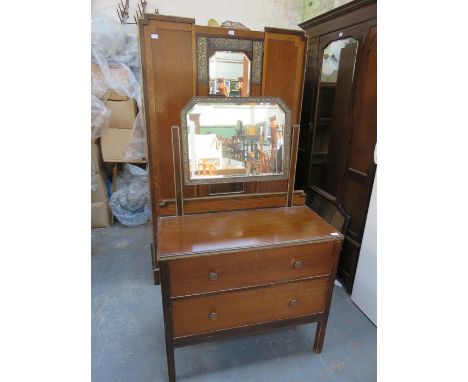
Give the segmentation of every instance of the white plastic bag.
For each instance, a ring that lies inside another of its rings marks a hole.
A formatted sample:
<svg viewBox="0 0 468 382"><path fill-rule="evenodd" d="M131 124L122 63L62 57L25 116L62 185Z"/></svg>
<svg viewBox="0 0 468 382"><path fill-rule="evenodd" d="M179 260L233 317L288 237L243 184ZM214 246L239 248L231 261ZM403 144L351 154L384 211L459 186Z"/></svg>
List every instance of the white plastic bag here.
<svg viewBox="0 0 468 382"><path fill-rule="evenodd" d="M117 178L117 189L110 198L109 205L114 215L123 225L134 226L146 223L150 217L150 211L148 197L148 192L147 171L131 164L125 164L123 171Z"/></svg>

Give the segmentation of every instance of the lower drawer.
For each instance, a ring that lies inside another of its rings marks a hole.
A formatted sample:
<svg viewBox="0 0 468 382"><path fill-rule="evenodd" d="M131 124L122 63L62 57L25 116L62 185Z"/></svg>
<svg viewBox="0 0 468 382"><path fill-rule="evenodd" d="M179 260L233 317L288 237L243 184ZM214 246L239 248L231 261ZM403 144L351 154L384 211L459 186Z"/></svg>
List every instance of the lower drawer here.
<svg viewBox="0 0 468 382"><path fill-rule="evenodd" d="M179 337L238 327L251 324L266 322L323 312L325 307L328 278L323 278L287 283L273 286L256 288L207 296L190 298L172 301L173 326L174 336Z"/></svg>

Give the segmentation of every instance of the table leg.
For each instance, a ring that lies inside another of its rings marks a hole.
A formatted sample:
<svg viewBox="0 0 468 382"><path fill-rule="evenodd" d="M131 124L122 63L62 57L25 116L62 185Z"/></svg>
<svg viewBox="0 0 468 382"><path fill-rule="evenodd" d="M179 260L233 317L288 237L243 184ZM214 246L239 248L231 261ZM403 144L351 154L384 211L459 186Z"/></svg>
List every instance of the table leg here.
<svg viewBox="0 0 468 382"><path fill-rule="evenodd" d="M317 324L315 339L313 349L315 353L320 354L322 351L327 323L326 319L325 321L318 321Z"/></svg>

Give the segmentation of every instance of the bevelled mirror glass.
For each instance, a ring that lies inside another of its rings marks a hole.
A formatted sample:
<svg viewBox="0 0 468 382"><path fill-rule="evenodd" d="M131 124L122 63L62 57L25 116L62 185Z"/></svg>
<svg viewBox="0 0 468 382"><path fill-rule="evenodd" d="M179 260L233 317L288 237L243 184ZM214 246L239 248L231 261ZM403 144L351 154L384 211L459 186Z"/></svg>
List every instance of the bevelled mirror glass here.
<svg viewBox="0 0 468 382"><path fill-rule="evenodd" d="M193 97L191 101L181 110L182 125L181 132L185 184L203 184L287 179L289 174L291 127L291 112L279 97L249 97L241 98L207 97Z"/></svg>
<svg viewBox="0 0 468 382"><path fill-rule="evenodd" d="M241 52L223 51L217 51L209 58L209 94L212 95L228 97L248 97L250 94L250 60L245 53Z"/></svg>

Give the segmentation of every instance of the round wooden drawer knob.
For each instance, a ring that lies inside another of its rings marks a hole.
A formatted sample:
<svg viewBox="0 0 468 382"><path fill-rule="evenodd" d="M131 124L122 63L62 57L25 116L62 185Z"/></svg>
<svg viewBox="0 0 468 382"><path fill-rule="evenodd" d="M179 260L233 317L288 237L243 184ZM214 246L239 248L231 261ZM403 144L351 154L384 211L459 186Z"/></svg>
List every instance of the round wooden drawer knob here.
<svg viewBox="0 0 468 382"><path fill-rule="evenodd" d="M218 279L218 275L217 272L209 272L209 279L213 281L217 280Z"/></svg>
<svg viewBox="0 0 468 382"><path fill-rule="evenodd" d="M297 306L298 304L298 300L296 299L292 299L289 301L289 305L292 306Z"/></svg>
<svg viewBox="0 0 468 382"><path fill-rule="evenodd" d="M218 316L219 315L215 312L211 312L209 315L209 319L212 320L217 320Z"/></svg>
<svg viewBox="0 0 468 382"><path fill-rule="evenodd" d="M303 268L302 267L303 264L301 260L296 260L294 263L294 268L297 269Z"/></svg>

